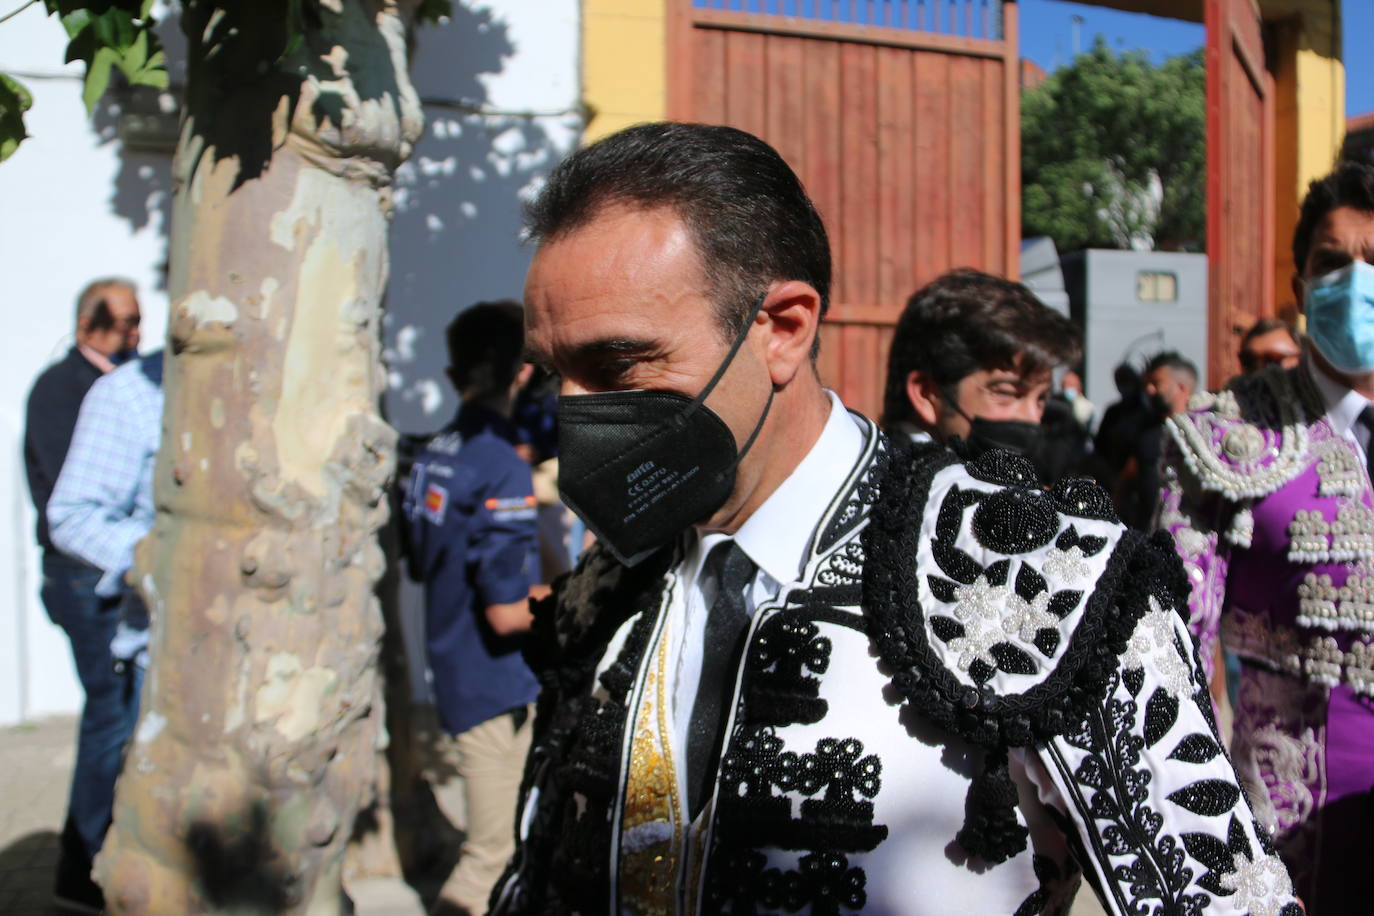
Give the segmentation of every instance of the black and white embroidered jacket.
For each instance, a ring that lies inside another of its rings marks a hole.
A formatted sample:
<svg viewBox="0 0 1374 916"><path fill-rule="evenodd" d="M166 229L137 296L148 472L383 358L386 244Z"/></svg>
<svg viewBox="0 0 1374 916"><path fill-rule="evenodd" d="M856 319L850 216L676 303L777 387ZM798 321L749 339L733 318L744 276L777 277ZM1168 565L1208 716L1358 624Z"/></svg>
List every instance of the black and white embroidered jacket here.
<svg viewBox="0 0 1374 916"><path fill-rule="evenodd" d="M943 448L890 442L870 426L863 455L814 532L803 574L753 615L713 800L695 823L687 823L664 708L669 701L670 603L681 586L670 552L627 570L595 548L539 615L528 658L544 685L522 791L518 852L492 897L495 914L926 913L1033 914L1065 911L1084 874L1110 913L1296 915L1288 877L1259 828L1219 740L1184 618L1186 586L1170 545L1121 528L1101 490L1081 481L1042 491L1026 463L999 452L966 466Z"/></svg>

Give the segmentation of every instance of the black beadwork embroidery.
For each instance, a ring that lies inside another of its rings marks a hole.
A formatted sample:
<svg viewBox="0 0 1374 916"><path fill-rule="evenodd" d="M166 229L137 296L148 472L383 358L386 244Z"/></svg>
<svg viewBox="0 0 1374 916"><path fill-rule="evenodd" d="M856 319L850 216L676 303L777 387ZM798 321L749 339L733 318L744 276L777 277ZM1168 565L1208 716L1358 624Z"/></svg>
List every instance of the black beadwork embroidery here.
<svg viewBox="0 0 1374 916"><path fill-rule="evenodd" d="M767 619L759 628L748 659L749 674L743 708L750 722L775 725L818 722L824 717L828 705L819 696L819 679L813 675L823 674L829 667L832 646L829 637L820 636L816 623L789 611L782 611Z"/></svg>
<svg viewBox="0 0 1374 916"><path fill-rule="evenodd" d="M984 568L966 552L956 546L964 511L975 504L974 527L986 506L1007 491L991 495L954 485L946 492L937 515L936 533L931 545L932 555L943 572L953 578L947 579L933 574L927 575L926 581L933 597L945 603L956 603L959 584L972 585L980 578L992 586L1005 585L1010 572L1010 556L994 561ZM995 665L982 658L972 661L968 669L970 678L978 685L985 685L999 669L1012 674L1035 675L1040 669L1038 663L1019 646L1011 642L1000 642L988 648ZM1016 594L1028 603L1050 589L1045 577L1024 559L1019 565L1015 583ZM1081 537L1071 525L1057 538L1056 545L1061 551L1076 548L1086 556L1085 548L1095 555L1105 547L1106 539L1100 536ZM1084 596L1081 590L1067 589L1050 594L1047 610L1063 620L1078 606ZM969 629L953 618L931 614L931 632L944 643L964 637ZM1056 628L1044 627L1035 631L1029 643L1047 659L1053 659L1061 646L1061 635ZM1049 535L1032 539L1040 546L1047 544L1057 529L1057 521L1045 525ZM1016 541L1027 539L1023 534L1013 533L1007 536ZM1047 508L1041 499L1035 502L1041 508Z"/></svg>
<svg viewBox="0 0 1374 916"><path fill-rule="evenodd" d="M1205 763L1215 758L1221 751L1219 745L1210 736L1197 733L1186 736L1169 755L1169 759L1176 759L1187 763L1200 764Z"/></svg>
<svg viewBox="0 0 1374 916"><path fill-rule="evenodd" d="M1240 790L1235 784L1219 779L1205 779L1194 782L1168 795L1168 800L1196 814L1210 817L1219 815L1231 810L1240 799Z"/></svg>
<svg viewBox="0 0 1374 916"><path fill-rule="evenodd" d="M1036 674L1039 668L1035 661L1026 653L1009 642L1001 642L990 647L990 653L997 662L998 669L1012 674L1031 675Z"/></svg>
<svg viewBox="0 0 1374 916"><path fill-rule="evenodd" d="M1048 586L1045 578L1028 563L1023 562L1018 573L1015 586L1018 596L1028 601L1032 600L1042 592L1047 590Z"/></svg>
<svg viewBox="0 0 1374 916"><path fill-rule="evenodd" d="M1133 857L1112 869L1111 877L1131 894L1129 912L1152 912L1144 901L1159 900L1165 912L1198 912L1209 903L1206 895L1187 893L1193 883L1193 872L1172 835L1159 836L1164 819L1150 804L1148 769L1141 765L1141 750L1146 744L1137 727L1139 707L1134 693L1120 698L1115 693L1123 681L1113 674L1105 701L1064 737L1068 743L1087 753L1073 775L1078 788L1088 797L1087 809L1095 820L1109 822L1100 832L1105 855Z"/></svg>
<svg viewBox="0 0 1374 916"><path fill-rule="evenodd" d="M1070 478L1061 481L1052 488L1051 495L1060 512L1064 514L1078 517L1119 523L1119 519L1109 495L1092 480L1084 478Z"/></svg>
<svg viewBox="0 0 1374 916"><path fill-rule="evenodd" d="M1170 835L1156 839L1164 819L1147 804L1150 773L1140 766L1140 750L1165 739L1177 721L1178 701L1160 687L1146 703L1145 720L1137 735L1138 702L1145 686L1144 668L1125 668L1100 707L1064 738L1070 745L1090 751L1073 775L1077 789L1091 797L1079 805L1095 819L1110 822L1100 835L1100 850L1104 855L1142 854L1111 871L1122 907L1129 912L1162 912L1201 913L1210 901L1206 894L1188 893L1191 883L1217 897L1234 893L1222 885L1221 877L1234 871L1240 854L1253 862L1254 854L1238 819L1232 814L1226 840L1202 833L1181 834L1182 850ZM1165 757L1185 765L1205 763L1222 752L1196 646L1185 646L1175 632L1174 650L1189 661L1194 691L1190 700L1209 723L1211 734L1185 734ZM1164 800L1202 816L1219 816L1248 802L1234 783L1206 777L1171 793ZM1185 865L1185 852L1208 870L1192 883L1193 870ZM1261 854L1274 854L1267 836L1256 827ZM1079 838L1071 834L1076 856L1084 860L1087 853ZM1300 908L1291 902L1280 911L1282 916L1299 916ZM1067 776L1062 757L1050 752ZM1119 897L1122 888L1132 894L1129 901ZM1149 899L1161 902L1159 907L1148 906Z"/></svg>
<svg viewBox="0 0 1374 916"><path fill-rule="evenodd" d="M1255 853L1236 817L1232 815L1229 822L1227 837L1224 841L1208 834L1198 833L1184 833L1181 838L1187 852L1209 870L1198 880L1197 884L1218 896L1229 896L1234 892L1222 883L1223 877L1236 871L1238 861L1243 857L1253 863ZM1300 916L1303 910L1295 903L1288 903L1281 911L1281 916ZM1262 848L1261 853L1267 855L1273 853Z"/></svg>
<svg viewBox="0 0 1374 916"><path fill-rule="evenodd" d="M1048 495L1039 489L1019 488L1007 488L983 497L975 511L972 520L972 533L984 547L1001 553L1014 555L1029 552L1048 544L1059 532L1059 519Z"/></svg>
<svg viewBox="0 0 1374 916"><path fill-rule="evenodd" d="M1032 463L1026 458L1004 450L992 450L965 464L970 475L987 483L1010 488L1039 488L1040 482Z"/></svg>
<svg viewBox="0 0 1374 916"><path fill-rule="evenodd" d="M957 538L961 527L963 514L968 507L976 504L984 497L981 491L970 489L961 489L956 485L951 487L942 502L937 514L936 533L931 543L932 555L942 572L956 583L967 585L974 583L984 572L983 568L966 552L957 546Z"/></svg>
<svg viewBox="0 0 1374 916"><path fill-rule="evenodd" d="M757 726L737 730L722 761L716 820L716 847L774 847L784 849L852 852L871 851L887 836L888 827L874 824L874 799L881 787L881 763L875 754L863 755L863 744L856 739L821 739L812 753L789 752L771 727ZM801 794L800 817L792 818L790 798L778 792Z"/></svg>
<svg viewBox="0 0 1374 916"><path fill-rule="evenodd" d="M813 750L787 749L775 727L795 722L815 704L824 710L816 677L830 666L831 639L822 636L818 623L825 622L863 631L854 613L813 603L783 608L763 623L743 677L741 714L722 758L707 876L707 899L723 911L753 914L760 905L793 913L807 906L814 912L838 912L836 906L862 907L864 897L838 893L845 887L862 890L865 880L862 868L849 866L846 854L872 851L888 836L888 827L874 823L874 801L881 787L882 763L875 754L865 754L862 742L854 738L826 738L817 742ZM798 872L768 868L764 848L804 852ZM836 861L846 863L836 872Z"/></svg>
<svg viewBox="0 0 1374 916"><path fill-rule="evenodd" d="M1061 550L1067 551L1077 546L1085 557L1093 557L1107 545L1107 539L1101 536L1093 535L1080 535L1075 525L1070 524L1060 535L1056 540L1056 547ZM1093 485L1100 493L1100 489Z"/></svg>
<svg viewBox="0 0 1374 916"><path fill-rule="evenodd" d="M1187 853L1209 870L1198 880L1198 884L1218 896L1229 896L1232 892L1221 884L1221 877L1235 871L1236 857L1242 855L1251 860L1255 857L1253 851L1235 815L1230 818L1227 838L1223 840L1209 834L1197 833L1185 833L1180 836Z"/></svg>
<svg viewBox="0 0 1374 916"><path fill-rule="evenodd" d="M947 616L939 615L930 617L931 630L936 637L947 643L965 635L966 631L963 625L953 618Z"/></svg>
<svg viewBox="0 0 1374 916"><path fill-rule="evenodd" d="M797 913L807 909L815 916L836 916L843 911L861 911L867 903L866 876L862 869L850 866L847 856L839 853L810 853L799 860L797 869L765 868L767 861L763 854L753 850L737 850L724 854L713 872L707 891L707 899L712 913L753 914L766 910Z"/></svg>
<svg viewBox="0 0 1374 916"><path fill-rule="evenodd" d="M1158 687L1147 701L1144 732L1145 746L1152 747L1162 739L1173 726L1177 719L1179 710L1179 700L1163 687Z"/></svg>
<svg viewBox="0 0 1374 916"><path fill-rule="evenodd" d="M1145 739L1135 734L1137 701L1143 685L1143 671L1138 678L1123 677L1119 683L1129 693L1125 699L1117 697L1115 685L1101 709L1065 738L1071 745L1090 751L1074 775L1080 789L1095 790L1086 806L1094 819L1111 822L1101 833L1102 851L1108 855L1143 854L1112 871L1112 878L1132 894L1126 908L1131 912L1174 912L1198 914L1210 903L1206 894L1189 894L1194 870L1185 865L1184 851L1208 870L1194 883L1214 896L1229 896L1234 892L1222 884L1221 877L1235 871L1240 855L1253 862L1255 854L1235 814L1231 815L1226 840L1202 833L1180 834L1181 851L1170 835L1156 839L1164 819L1148 805L1149 773L1137 765ZM1204 778L1170 794L1166 800L1202 816L1217 816L1232 810L1243 800L1237 785L1223 780ZM1184 736L1167 757L1185 763L1202 763L1221 752L1213 737L1195 733ZM1191 699L1205 709L1209 706L1196 657L1192 652L1197 693ZM1273 854L1268 839L1261 830L1257 833L1261 854ZM1292 902L1281 909L1281 916L1299 916L1300 908ZM1148 900L1159 900L1162 909L1151 909ZM1078 845L1076 855L1083 856L1087 852ZM1108 732L1115 732L1117 739L1108 741Z"/></svg>
<svg viewBox="0 0 1374 916"><path fill-rule="evenodd" d="M1060 590L1052 595L1049 602L1048 610L1062 620L1077 607L1083 597L1081 590ZM1056 640L1059 634L1055 631Z"/></svg>
<svg viewBox="0 0 1374 916"><path fill-rule="evenodd" d="M816 545L816 551L821 554L830 549L861 522L866 513L866 509L876 501L879 487L888 458L888 439L879 435L874 457L847 494L843 497L840 508L825 527Z"/></svg>
<svg viewBox="0 0 1374 916"><path fill-rule="evenodd" d="M844 587L857 585L860 581L864 560L862 545L857 541L851 541L832 553L816 576L817 584L826 587Z"/></svg>
<svg viewBox="0 0 1374 916"><path fill-rule="evenodd" d="M1148 595L1184 595L1186 586L1178 559L1166 544L1124 531L1068 643L1053 670L1022 693L1003 695L962 685L928 643L916 576L919 532L934 475L957 460L950 452L912 452L894 440L888 476L880 483L884 498L875 505L862 536L869 561L865 566L863 608L870 635L893 673L893 685L924 718L991 752L1043 743L1082 719L1101 699L1138 620L1149 610ZM955 583L971 584L983 571L977 562L953 544L963 510L981 497L953 486L941 504L930 552L943 573ZM988 830L967 821L960 841L977 847L977 854L993 863L1004 861L1025 848L1012 831ZM1017 462L992 453L967 468L975 477L1010 486L1023 485L1035 477ZM970 791L969 810L984 811L996 806L996 798L973 798L999 782L994 778L984 781L976 777ZM979 659L968 670L975 682L992 673ZM1047 639L1036 647L1041 651L1050 645Z"/></svg>

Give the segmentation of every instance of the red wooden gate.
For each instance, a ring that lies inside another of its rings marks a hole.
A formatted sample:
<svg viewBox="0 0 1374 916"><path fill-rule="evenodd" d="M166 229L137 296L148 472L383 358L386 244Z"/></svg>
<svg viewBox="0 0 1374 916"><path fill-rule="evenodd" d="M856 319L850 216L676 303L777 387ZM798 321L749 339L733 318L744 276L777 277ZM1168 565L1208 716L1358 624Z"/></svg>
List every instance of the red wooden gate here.
<svg viewBox="0 0 1374 916"><path fill-rule="evenodd" d="M849 405L877 417L892 329L911 291L953 266L970 266L1017 277L1020 235L1020 163L1016 4L999 0L669 0L669 113L672 118L733 125L767 139L800 175L830 233L836 268L830 315L822 329L821 375Z"/></svg>
<svg viewBox="0 0 1374 916"><path fill-rule="evenodd" d="M1266 70L1260 13L1255 0L1206 0L1207 57L1209 320L1208 387L1217 388L1239 371L1237 354L1241 335L1259 318L1273 316L1276 306L1273 269L1275 204L1274 167L1274 92L1272 75Z"/></svg>

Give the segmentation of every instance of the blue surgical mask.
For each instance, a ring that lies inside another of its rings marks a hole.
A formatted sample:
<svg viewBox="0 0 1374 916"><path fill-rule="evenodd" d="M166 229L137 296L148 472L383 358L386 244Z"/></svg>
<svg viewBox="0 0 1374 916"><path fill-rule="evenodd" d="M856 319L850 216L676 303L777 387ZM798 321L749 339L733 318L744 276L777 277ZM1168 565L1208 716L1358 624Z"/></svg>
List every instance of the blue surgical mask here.
<svg viewBox="0 0 1374 916"><path fill-rule="evenodd" d="M1374 371L1374 266L1357 259L1344 268L1306 282L1305 307L1307 334L1316 348L1336 370L1347 373L1361 373Z"/></svg>

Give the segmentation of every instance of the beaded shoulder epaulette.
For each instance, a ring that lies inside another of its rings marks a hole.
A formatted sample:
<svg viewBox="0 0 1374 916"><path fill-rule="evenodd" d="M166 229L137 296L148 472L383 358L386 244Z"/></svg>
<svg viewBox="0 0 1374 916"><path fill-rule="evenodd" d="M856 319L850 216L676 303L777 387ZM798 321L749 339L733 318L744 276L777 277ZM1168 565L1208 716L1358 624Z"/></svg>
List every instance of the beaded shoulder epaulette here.
<svg viewBox="0 0 1374 916"><path fill-rule="evenodd" d="M1218 493L1232 501L1252 500L1269 495L1296 478L1311 462L1308 428L1324 414L1320 396L1304 368L1286 370L1274 368L1237 379L1220 392L1202 392L1194 396L1186 413L1170 418L1167 425L1184 464L1202 490Z"/></svg>
<svg viewBox="0 0 1374 916"><path fill-rule="evenodd" d="M1007 749L1037 746L1063 734L1091 713L1102 697L1139 620L1158 606L1179 607L1188 584L1168 541L1122 528L1105 493L1089 480L1070 480L1048 491L1040 487L1029 461L996 451L964 466L949 450L928 447L915 450L894 441L894 453L863 538L866 556L862 610L880 655L893 672L893 686L921 716L985 750L983 771L971 784L960 843L967 851L997 863L1025 849L1026 832L1015 819L1016 793L1007 771Z"/></svg>

